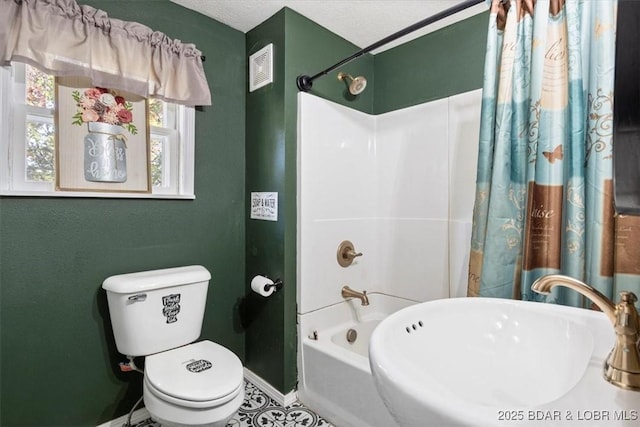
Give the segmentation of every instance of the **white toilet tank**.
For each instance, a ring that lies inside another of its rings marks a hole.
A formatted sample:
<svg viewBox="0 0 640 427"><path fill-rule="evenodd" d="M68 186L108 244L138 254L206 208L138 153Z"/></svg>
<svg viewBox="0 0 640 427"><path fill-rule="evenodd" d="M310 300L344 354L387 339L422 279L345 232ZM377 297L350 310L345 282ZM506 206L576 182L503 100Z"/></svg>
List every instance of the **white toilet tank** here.
<svg viewBox="0 0 640 427"><path fill-rule="evenodd" d="M164 351L191 343L200 336L204 313L209 280L211 276L208 270L201 266L182 267L148 271L112 276L103 281L102 287L106 290L111 321L117 348L120 353L130 356L143 356Z"/></svg>

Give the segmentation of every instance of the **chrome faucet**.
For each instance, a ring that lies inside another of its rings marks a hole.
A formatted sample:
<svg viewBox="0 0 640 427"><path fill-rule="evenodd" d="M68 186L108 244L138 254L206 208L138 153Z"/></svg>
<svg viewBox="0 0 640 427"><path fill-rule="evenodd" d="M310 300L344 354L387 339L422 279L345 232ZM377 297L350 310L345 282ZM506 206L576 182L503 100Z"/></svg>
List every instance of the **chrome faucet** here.
<svg viewBox="0 0 640 427"><path fill-rule="evenodd" d="M600 308L613 324L616 336L616 342L603 367L603 372L605 379L615 385L625 389L640 391L640 321L638 313L634 304L638 300L635 294L631 292L620 292L621 301L616 305L600 292L588 285L576 279L562 275L547 275L536 280L531 287L533 291L543 294L548 294L556 286L563 286L574 290L587 297Z"/></svg>
<svg viewBox="0 0 640 427"><path fill-rule="evenodd" d="M359 298L361 301L361 305L365 306L369 305L369 300L366 291L359 292L352 289L349 286L345 285L342 289L341 294L343 298L352 298L350 297Z"/></svg>

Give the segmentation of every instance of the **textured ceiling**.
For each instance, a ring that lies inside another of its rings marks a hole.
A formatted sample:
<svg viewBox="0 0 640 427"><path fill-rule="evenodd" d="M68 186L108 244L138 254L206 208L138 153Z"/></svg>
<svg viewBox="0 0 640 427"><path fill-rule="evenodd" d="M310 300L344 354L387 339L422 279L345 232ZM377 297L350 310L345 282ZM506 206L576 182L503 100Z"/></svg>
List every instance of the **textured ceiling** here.
<svg viewBox="0 0 640 427"><path fill-rule="evenodd" d="M358 46L364 48L393 33L458 4L463 0L171 0L176 3L215 19L231 27L246 33L285 6L294 10ZM405 42L452 23L466 18L486 10L487 6L482 3L408 35L373 52L376 53Z"/></svg>

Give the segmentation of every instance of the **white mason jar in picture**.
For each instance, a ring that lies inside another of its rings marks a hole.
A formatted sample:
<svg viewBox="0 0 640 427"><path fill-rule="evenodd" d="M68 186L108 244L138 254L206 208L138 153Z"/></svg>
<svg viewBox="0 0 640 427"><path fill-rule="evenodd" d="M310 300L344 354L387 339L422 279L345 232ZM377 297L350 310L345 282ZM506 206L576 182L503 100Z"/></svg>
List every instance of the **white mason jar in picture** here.
<svg viewBox="0 0 640 427"><path fill-rule="evenodd" d="M84 176L86 181L97 182L108 182L121 183L127 181L126 158L126 138L124 134L124 130L121 126L100 122L88 122L88 133L84 139Z"/></svg>

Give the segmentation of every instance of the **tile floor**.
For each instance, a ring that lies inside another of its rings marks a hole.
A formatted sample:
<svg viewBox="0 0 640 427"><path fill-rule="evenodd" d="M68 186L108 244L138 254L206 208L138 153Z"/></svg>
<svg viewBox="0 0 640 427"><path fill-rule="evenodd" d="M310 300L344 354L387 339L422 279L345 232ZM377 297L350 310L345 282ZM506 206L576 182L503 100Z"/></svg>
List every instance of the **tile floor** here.
<svg viewBox="0 0 640 427"><path fill-rule="evenodd" d="M281 406L273 400L252 383L245 381L245 399L238 413L228 422L227 427L335 427L315 413L298 402L295 403L285 408ZM158 427L160 426L149 418L137 423L132 427Z"/></svg>

